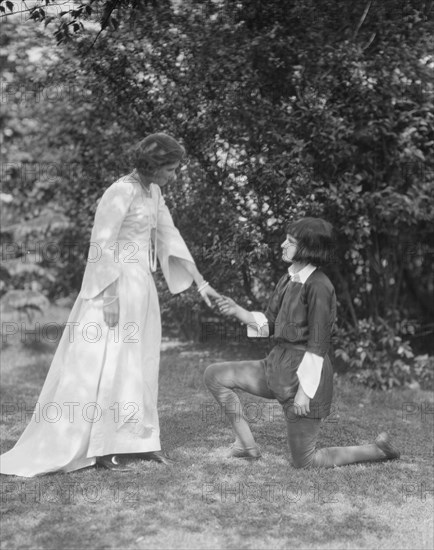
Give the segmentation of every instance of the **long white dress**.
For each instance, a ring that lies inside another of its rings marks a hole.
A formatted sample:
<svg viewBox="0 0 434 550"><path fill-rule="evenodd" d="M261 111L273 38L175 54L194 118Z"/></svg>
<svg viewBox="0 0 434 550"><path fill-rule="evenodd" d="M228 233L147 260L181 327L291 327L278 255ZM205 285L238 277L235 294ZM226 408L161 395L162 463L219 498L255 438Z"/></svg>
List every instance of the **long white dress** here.
<svg viewBox="0 0 434 550"><path fill-rule="evenodd" d="M177 294L191 286L192 277L178 259L193 261L185 243L175 226L158 186L152 183L149 196L132 173L118 180L105 191L97 208L88 259L81 290L71 312L37 403L33 417L14 447L0 457L0 473L29 477L56 471L68 472L93 465L97 456L118 453L134 453L160 450L159 425L157 407L161 328L158 298L151 270L156 246L159 261L170 291ZM102 291L118 278L120 316L117 328L109 329L103 320Z"/></svg>

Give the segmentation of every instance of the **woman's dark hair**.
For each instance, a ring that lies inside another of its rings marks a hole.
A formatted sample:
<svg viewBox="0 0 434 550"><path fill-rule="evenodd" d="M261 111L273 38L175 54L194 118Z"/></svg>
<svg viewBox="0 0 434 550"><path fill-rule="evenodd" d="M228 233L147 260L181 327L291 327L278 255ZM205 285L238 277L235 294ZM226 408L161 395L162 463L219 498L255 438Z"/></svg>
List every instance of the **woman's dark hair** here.
<svg viewBox="0 0 434 550"><path fill-rule="evenodd" d="M133 148L132 155L133 164L140 174L146 177L150 177L154 175L156 170L160 167L174 163L182 160L185 155L185 148L177 142L173 137L163 133L156 133L148 136L143 139Z"/></svg>
<svg viewBox="0 0 434 550"><path fill-rule="evenodd" d="M328 222L320 218L306 217L288 224L286 229L287 234L295 238L297 242L297 249L292 262L310 263L318 267L331 263L334 257L335 245L335 239L332 225Z"/></svg>

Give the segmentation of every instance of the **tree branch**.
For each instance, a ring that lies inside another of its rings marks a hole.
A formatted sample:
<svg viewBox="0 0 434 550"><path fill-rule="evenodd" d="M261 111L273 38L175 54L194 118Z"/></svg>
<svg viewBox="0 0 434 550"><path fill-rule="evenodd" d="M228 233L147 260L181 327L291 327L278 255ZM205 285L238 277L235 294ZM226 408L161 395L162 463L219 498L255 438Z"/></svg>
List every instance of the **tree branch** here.
<svg viewBox="0 0 434 550"><path fill-rule="evenodd" d="M106 13L101 22L101 29L97 34L94 40L89 48L86 52L85 55L89 55L88 54L91 50L102 32L106 27L111 16L111 15L117 6L120 2L120 0L112 0L111 5L109 8L107 5L107 9Z"/></svg>
<svg viewBox="0 0 434 550"><path fill-rule="evenodd" d="M363 13L356 28L353 36L353 40L355 40L357 36L359 31L365 20L370 8L372 4L372 0L369 0L368 4L367 4Z"/></svg>

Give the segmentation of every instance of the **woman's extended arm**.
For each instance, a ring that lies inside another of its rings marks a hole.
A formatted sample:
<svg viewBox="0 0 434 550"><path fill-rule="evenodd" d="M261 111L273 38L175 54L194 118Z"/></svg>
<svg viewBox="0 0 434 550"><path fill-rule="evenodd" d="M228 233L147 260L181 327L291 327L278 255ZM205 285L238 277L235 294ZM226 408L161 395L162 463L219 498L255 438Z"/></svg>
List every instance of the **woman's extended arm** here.
<svg viewBox="0 0 434 550"><path fill-rule="evenodd" d="M175 294L184 291L190 286L193 281L198 285L198 290L208 306L211 306L210 298L218 298L219 294L209 285L204 286L204 279L198 270L196 265L179 231L175 226L171 215L159 188L156 184L154 188L155 196L158 202L157 245L157 251L160 264L170 291Z"/></svg>
<svg viewBox="0 0 434 550"><path fill-rule="evenodd" d="M218 299L221 296L207 283L204 287L205 281L203 277L198 270L196 264L188 260L180 258L178 260L187 272L190 273L193 279L196 284L201 295L204 300L209 307L213 307L210 301L210 298Z"/></svg>

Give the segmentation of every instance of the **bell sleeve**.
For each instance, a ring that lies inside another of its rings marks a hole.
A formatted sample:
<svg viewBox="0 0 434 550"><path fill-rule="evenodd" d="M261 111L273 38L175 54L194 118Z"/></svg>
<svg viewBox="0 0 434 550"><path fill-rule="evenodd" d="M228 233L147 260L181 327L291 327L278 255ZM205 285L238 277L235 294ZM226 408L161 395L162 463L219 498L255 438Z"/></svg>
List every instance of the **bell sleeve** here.
<svg viewBox="0 0 434 550"><path fill-rule="evenodd" d="M119 252L117 239L123 222L134 197L134 185L126 179L120 179L109 187L104 193L97 207L91 237L87 263L81 287L80 297L84 299L93 299L118 278L120 274Z"/></svg>
<svg viewBox="0 0 434 550"><path fill-rule="evenodd" d="M297 375L300 383L303 390L309 398L313 398L318 388L320 382L324 358L311 352L305 352L302 360L297 370Z"/></svg>
<svg viewBox="0 0 434 550"><path fill-rule="evenodd" d="M154 187L158 197L157 227L156 232L156 237L157 255L161 268L169 289L172 294L177 294L184 291L191 286L193 279L192 274L187 271L181 260L186 260L194 264L195 263L179 231L175 226L173 220L160 189L156 184Z"/></svg>

